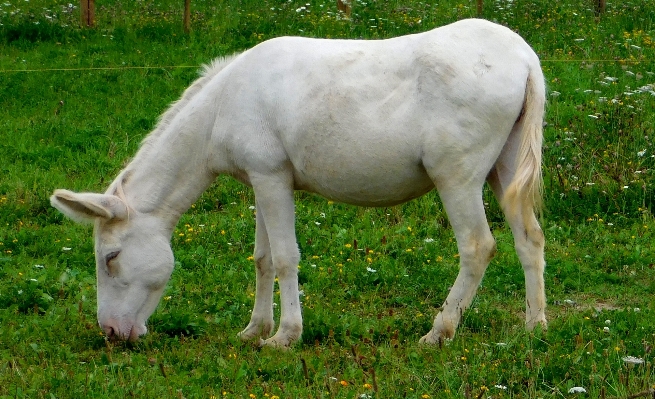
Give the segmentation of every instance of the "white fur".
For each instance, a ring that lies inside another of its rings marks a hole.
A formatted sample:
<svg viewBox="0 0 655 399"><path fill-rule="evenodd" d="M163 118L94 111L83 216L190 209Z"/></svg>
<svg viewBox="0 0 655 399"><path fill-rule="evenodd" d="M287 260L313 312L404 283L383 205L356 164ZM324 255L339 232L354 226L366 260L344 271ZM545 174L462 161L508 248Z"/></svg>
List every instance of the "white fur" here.
<svg viewBox="0 0 655 399"><path fill-rule="evenodd" d="M460 256L460 272L431 330L421 341L431 344L453 336L463 312L470 304L496 247L488 227L481 195L484 182L488 180L507 217L526 276L527 328L546 323L543 272L544 237L534 214L540 198L542 121L546 94L538 57L518 35L503 27L481 20L465 20L425 33L378 41L330 40L284 37L267 41L250 50L206 68L205 72L165 114L134 158L104 194L93 196L56 191L51 203L74 219L95 218L99 322L110 336L135 339L146 331L145 322L154 310L172 270L173 259L169 241L178 219L219 174L229 174L254 189L257 209L255 254L257 291L251 322L240 335L244 339L267 338L274 328L272 300L275 275L280 279L281 319L278 331L263 343L274 346L288 346L302 335L302 322L296 269L300 258L295 236L293 190L307 190L337 201L366 206L387 206L405 202L437 187L455 233Z"/></svg>

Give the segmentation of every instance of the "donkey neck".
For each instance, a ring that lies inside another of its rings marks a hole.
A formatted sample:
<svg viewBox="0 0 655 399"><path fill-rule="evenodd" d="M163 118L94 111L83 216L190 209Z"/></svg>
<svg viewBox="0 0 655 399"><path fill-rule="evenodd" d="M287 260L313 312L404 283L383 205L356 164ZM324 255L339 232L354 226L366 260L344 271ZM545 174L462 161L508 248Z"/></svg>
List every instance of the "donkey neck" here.
<svg viewBox="0 0 655 399"><path fill-rule="evenodd" d="M160 217L172 231L181 216L209 186L215 178L215 174L208 168L210 126L212 122L205 117L206 113L196 108L192 102L165 126L160 126L147 137L135 157L115 181L123 190L125 199L130 208L140 213L149 213Z"/></svg>
<svg viewBox="0 0 655 399"><path fill-rule="evenodd" d="M217 175L208 168L209 156L215 156L215 149L210 148L210 136L215 119L210 116L215 114L215 99L216 87L209 89L210 84L219 73L240 55L235 54L228 57L218 58L205 67L201 77L185 90L180 100L172 104L162 116L155 130L145 138L140 149L132 161L114 181L108 191L121 196L126 202L128 206L138 212L152 213L163 219L171 231L181 216L212 182Z"/></svg>

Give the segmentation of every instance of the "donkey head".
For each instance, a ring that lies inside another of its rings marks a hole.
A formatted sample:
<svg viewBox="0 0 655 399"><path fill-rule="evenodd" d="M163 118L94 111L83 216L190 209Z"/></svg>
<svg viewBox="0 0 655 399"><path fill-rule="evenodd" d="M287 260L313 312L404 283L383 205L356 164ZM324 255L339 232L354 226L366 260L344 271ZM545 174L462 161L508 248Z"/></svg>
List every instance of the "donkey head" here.
<svg viewBox="0 0 655 399"><path fill-rule="evenodd" d="M174 260L170 244L171 229L154 215L131 210L119 196L110 194L76 193L66 190L56 190L50 199L52 205L68 217L79 222L94 222L95 257L96 261L98 319L100 326L110 338L134 341L147 332L146 321L154 311L173 270Z"/></svg>

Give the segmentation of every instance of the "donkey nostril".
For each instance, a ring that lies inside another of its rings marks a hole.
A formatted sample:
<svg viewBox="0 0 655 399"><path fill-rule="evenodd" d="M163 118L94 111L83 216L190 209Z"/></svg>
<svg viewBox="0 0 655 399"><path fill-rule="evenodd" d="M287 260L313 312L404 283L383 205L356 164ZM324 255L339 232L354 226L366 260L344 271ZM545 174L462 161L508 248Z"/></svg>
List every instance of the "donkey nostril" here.
<svg viewBox="0 0 655 399"><path fill-rule="evenodd" d="M101 329L102 329L108 338L115 338L116 332L114 328L110 325L106 324L100 324Z"/></svg>

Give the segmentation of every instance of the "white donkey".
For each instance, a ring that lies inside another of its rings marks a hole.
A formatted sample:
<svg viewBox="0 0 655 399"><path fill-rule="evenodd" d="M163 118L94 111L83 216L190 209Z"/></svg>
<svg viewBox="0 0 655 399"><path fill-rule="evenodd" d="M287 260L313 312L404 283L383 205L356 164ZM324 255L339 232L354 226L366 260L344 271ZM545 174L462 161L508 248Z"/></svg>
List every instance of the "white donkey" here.
<svg viewBox="0 0 655 399"><path fill-rule="evenodd" d="M426 344L453 337L463 312L471 303L496 246L486 221L481 188L487 180L500 203L511 228L526 281L526 328L546 324L544 282L544 237L535 215L541 198L541 152L545 91L544 80L537 55L521 37L505 27L481 20L466 20L423 33L380 41L336 40L283 37L267 41L245 52L213 63L165 113L152 133L144 141L138 153L103 194L55 190L50 203L73 220L94 221L99 324L109 337L134 340L147 331L145 323L156 307L175 264L169 240L180 217L219 174L228 174L254 189L257 209L254 257L256 268L256 297L251 319L239 337L273 346L288 346L301 337L302 320L297 277L299 257L294 225L294 190L313 192L333 200L364 206L390 206L416 198L437 187L455 233L460 257L460 272L430 332L420 340ZM275 276L279 277L281 318L277 332L267 340L274 328L273 297Z"/></svg>

